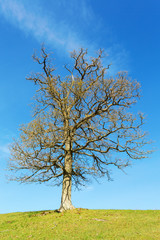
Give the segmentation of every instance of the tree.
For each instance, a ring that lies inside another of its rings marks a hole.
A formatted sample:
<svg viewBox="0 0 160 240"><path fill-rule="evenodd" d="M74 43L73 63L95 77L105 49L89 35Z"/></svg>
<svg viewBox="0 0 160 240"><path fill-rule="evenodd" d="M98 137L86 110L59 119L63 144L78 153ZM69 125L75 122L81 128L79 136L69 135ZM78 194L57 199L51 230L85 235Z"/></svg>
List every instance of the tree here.
<svg viewBox="0 0 160 240"><path fill-rule="evenodd" d="M96 57L89 58L87 50L82 49L78 52L74 51L70 54L73 64L72 68L65 65L66 76L64 77L55 74L55 69L52 64L50 56L43 46L40 58L35 55L32 58L42 67L42 72L33 74L26 79L33 81L37 86L36 105L34 112L33 120L29 124L21 126L19 139L14 141L11 147L10 169L16 171L20 170L21 174L18 173L13 179L22 182L38 182L40 183L49 181L56 185L62 185L62 193L60 211L74 208L71 201L71 188L73 184L77 187L89 180L90 176L97 177L107 176L110 180L110 173L109 166L114 166L121 170L129 165L129 159L141 159L146 157L147 151L142 147L146 144L145 137L145 133L140 130L143 123L143 116L140 112L137 116L129 112L131 107L139 97L139 92L140 86L138 82L130 78L126 72L120 72L112 78L107 72L110 66L104 67L102 66L103 55L103 51L99 51Z"/></svg>

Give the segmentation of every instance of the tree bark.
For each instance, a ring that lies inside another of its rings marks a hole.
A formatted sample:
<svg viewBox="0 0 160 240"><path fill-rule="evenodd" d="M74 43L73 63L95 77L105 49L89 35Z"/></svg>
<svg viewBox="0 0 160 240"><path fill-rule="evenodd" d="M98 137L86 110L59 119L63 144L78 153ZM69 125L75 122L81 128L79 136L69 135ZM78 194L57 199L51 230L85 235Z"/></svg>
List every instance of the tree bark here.
<svg viewBox="0 0 160 240"><path fill-rule="evenodd" d="M66 210L70 210L76 208L72 205L71 198L71 188L72 184L71 175L67 173L65 173L63 177L62 195L61 200L61 205L59 211L61 211L61 212Z"/></svg>
<svg viewBox="0 0 160 240"><path fill-rule="evenodd" d="M62 194L61 201L61 205L59 211L61 211L70 210L75 208L72 204L71 200L71 196L72 180L72 149L71 138L69 134L68 136L68 131L66 131L67 136L67 140L65 146L66 153L65 158L65 164L63 176Z"/></svg>

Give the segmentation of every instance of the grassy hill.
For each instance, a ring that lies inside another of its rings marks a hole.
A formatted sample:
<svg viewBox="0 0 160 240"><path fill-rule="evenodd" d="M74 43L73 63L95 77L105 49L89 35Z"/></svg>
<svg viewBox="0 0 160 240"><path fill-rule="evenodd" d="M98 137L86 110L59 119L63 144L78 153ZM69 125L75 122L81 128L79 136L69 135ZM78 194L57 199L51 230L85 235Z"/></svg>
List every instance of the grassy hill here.
<svg viewBox="0 0 160 240"><path fill-rule="evenodd" d="M145 211L137 210L98 210L76 209L76 210L59 213L55 211L50 211L28 212L20 213L0 214L0 239L15 240L15 239L24 240L34 239L35 240L70 240L74 239L76 240L80 239L87 240L97 239L108 240L137 240L141 239L146 240L160 240L160 211L152 210Z"/></svg>

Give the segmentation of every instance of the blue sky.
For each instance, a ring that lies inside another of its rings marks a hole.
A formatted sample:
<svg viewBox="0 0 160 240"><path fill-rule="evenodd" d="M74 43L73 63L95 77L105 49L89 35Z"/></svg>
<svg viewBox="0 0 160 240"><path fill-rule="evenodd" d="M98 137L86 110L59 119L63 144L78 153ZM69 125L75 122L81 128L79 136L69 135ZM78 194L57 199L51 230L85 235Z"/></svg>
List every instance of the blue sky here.
<svg viewBox="0 0 160 240"><path fill-rule="evenodd" d="M111 209L160 209L160 189L159 185L160 181L160 123L159 125L160 113L159 107L160 101L159 93L160 83L159 59L160 51L160 1L143 0L139 1L117 0L110 1L106 0L93 1L89 0L57 0L53 1L49 0L45 1L41 0L28 1L22 0L0 0L0 51L1 55L0 60L0 168L0 213L48 209L55 209L60 206L61 188L35 184L24 185L14 182L9 182L5 176L10 173L6 171L6 163L9 156L8 146L12 141L13 138L18 136L18 129L21 124L31 121L31 105L33 96L35 92L35 88L33 84L25 79L28 74L37 70L37 65L33 62L31 57L35 49L39 51L43 42L45 43L46 47L54 53L55 62L57 69L61 69L63 65L69 61L69 52L80 47L88 48L90 55L93 55L99 48L103 48L109 54L106 63L112 63L111 74L121 70L128 70L129 74L140 82L142 87L142 99L137 103L136 110L144 112L146 116L146 122L144 129L149 132L149 138L154 141L153 146L156 150L148 159L133 162L132 167L126 169L126 174L120 171L114 170L112 176L115 181L109 182L105 178L100 180L100 184L93 182L81 191L73 191L73 204L77 207Z"/></svg>

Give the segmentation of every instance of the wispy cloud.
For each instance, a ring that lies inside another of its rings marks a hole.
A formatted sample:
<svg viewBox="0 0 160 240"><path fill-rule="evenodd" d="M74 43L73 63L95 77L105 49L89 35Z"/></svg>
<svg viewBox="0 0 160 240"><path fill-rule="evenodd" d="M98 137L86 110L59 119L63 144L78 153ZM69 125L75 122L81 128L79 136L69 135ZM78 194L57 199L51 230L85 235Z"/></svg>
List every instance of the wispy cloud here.
<svg viewBox="0 0 160 240"><path fill-rule="evenodd" d="M82 25L88 25L88 29L91 31L92 30L91 25L96 21L98 26L98 20L94 14L90 4L89 5L89 0L80 0L82 1L74 0L67 1L63 0L48 2L52 5L53 11L52 11L44 5L45 3L40 0L29 1L20 0L22 1L14 0L0 0L0 12L5 18L9 22L18 28L26 34L30 34L41 43L45 42L49 44L54 48L58 49L62 52L68 52L81 47L89 48L91 54L101 47L96 45L96 41L91 42L85 34L83 34ZM119 46L112 44L114 45L105 50L109 53L108 63L113 63L114 68L112 67L113 71L121 70L127 62L127 54L125 50ZM75 27L74 23L75 18L77 22ZM67 14L61 18L62 14Z"/></svg>
<svg viewBox="0 0 160 240"><path fill-rule="evenodd" d="M123 70L123 71L128 70L129 72L129 54L121 45L117 44L113 44L110 48L106 49L106 51L108 55L108 59L110 62L108 63L112 65L111 66L110 71L109 69L111 75Z"/></svg>
<svg viewBox="0 0 160 240"><path fill-rule="evenodd" d="M3 154L7 154L8 156L9 152L8 144L6 145L1 145L0 148L0 155L2 153Z"/></svg>
<svg viewBox="0 0 160 240"><path fill-rule="evenodd" d="M43 11L39 5L38 10L37 12L35 5L27 5L24 1L10 0L0 0L0 10L4 17L11 23L20 29L24 32L28 34L32 34L38 41L43 42L41 41L46 41L51 44L64 50L70 51L72 49L79 47L83 44L83 40L78 39L77 37L77 33L71 30L70 26L65 22L59 22L58 19L48 16ZM83 13L85 8L83 5ZM84 18L85 16L86 13L84 13Z"/></svg>
<svg viewBox="0 0 160 240"><path fill-rule="evenodd" d="M2 163L2 161L9 157L10 153L9 147L11 143L13 135L14 137L15 135L15 133L14 133L8 129L1 126L0 129L0 163Z"/></svg>
<svg viewBox="0 0 160 240"><path fill-rule="evenodd" d="M85 192L90 192L94 190L94 187L90 185L91 186L86 186L81 190Z"/></svg>

